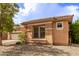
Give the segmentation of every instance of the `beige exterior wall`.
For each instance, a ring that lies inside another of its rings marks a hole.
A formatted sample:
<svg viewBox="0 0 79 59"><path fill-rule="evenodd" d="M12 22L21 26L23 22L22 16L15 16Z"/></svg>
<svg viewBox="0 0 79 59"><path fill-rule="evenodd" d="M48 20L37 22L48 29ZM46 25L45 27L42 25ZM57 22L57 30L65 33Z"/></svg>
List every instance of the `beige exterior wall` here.
<svg viewBox="0 0 79 59"><path fill-rule="evenodd" d="M68 35L69 30L69 26L68 21L61 21L59 22L63 22L63 26L64 26L62 30L57 30L56 27L56 22L53 23L53 40L54 38L53 42L54 44L61 45L68 45L69 41L69 33Z"/></svg>
<svg viewBox="0 0 79 59"><path fill-rule="evenodd" d="M31 24L27 25L26 36L27 34L27 41L30 43L35 43L48 44L52 44L52 22L42 22L44 23L39 23ZM44 39L40 39L32 38L33 36L33 32L32 34L33 30L32 31L33 27L31 27L37 25L41 25L45 24L45 38Z"/></svg>
<svg viewBox="0 0 79 59"><path fill-rule="evenodd" d="M52 28L52 23L48 23L50 24L46 24L46 28L44 29L46 29L45 34L47 42L47 44L53 44L53 38L52 33L53 35L52 31L53 33Z"/></svg>
<svg viewBox="0 0 79 59"><path fill-rule="evenodd" d="M68 21L60 21L58 22L63 22L64 27L63 30L57 30L56 27L56 21L54 22L50 21L52 22L50 22L36 23L32 24L28 24L26 28L26 33L27 39L26 39L28 43L29 41L29 44L41 43L42 45L42 43L47 44L51 44L54 45L52 44L63 45L68 45L69 41L69 35L68 34L69 30L69 26ZM36 39L32 38L33 36L32 32L33 30L32 31L33 27L33 26L38 25L43 25L41 24L45 24L45 38L43 39Z"/></svg>

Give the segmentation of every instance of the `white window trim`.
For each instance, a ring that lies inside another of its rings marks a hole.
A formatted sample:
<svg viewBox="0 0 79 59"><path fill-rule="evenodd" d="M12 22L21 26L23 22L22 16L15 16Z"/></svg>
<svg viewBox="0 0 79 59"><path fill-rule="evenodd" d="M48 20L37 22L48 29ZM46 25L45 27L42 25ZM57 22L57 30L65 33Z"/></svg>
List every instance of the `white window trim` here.
<svg viewBox="0 0 79 59"><path fill-rule="evenodd" d="M46 38L42 39L44 38L39 39L41 38L34 38L31 40L40 40L38 41L42 40L46 40Z"/></svg>
<svg viewBox="0 0 79 59"><path fill-rule="evenodd" d="M56 30L63 30L64 26L63 22L56 22ZM62 25L62 27L60 28L57 27L58 23L61 23Z"/></svg>

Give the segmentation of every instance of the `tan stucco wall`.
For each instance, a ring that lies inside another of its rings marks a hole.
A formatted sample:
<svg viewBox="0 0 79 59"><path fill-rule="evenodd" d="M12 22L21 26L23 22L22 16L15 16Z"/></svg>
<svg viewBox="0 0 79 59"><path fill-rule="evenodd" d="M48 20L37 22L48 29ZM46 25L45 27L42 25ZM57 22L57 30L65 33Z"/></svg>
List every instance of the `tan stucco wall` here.
<svg viewBox="0 0 79 59"><path fill-rule="evenodd" d="M53 35L52 31L53 33L52 28L52 23L50 23L48 24L47 22L46 26L45 30L46 29L45 33L46 31L45 35L46 35L47 44L53 44L53 38L52 33Z"/></svg>
<svg viewBox="0 0 79 59"><path fill-rule="evenodd" d="M53 23L53 43L59 45L68 45L69 41L69 36L68 31L69 33L69 28L68 21L61 21L59 22L63 22L63 26L64 26L63 30L57 30L56 27L56 22Z"/></svg>
<svg viewBox="0 0 79 59"><path fill-rule="evenodd" d="M54 45L52 44L64 45L68 45L69 38L68 35L69 28L68 21L60 21L58 22L63 22L64 26L63 30L56 30L56 21L54 22L46 22L40 23L28 24L26 29L27 41L30 43L35 43L35 41L41 42L42 43L51 44ZM35 39L31 37L33 37L32 30L33 32L32 28L34 28L31 26L38 25L43 25L41 24L45 24L45 38L43 39Z"/></svg>
<svg viewBox="0 0 79 59"><path fill-rule="evenodd" d="M27 37L27 41L33 43L34 42L35 44L35 41L39 41L39 42L48 44L52 44L52 22L42 22L44 23L39 23L31 24L27 25L27 31L26 29L27 34L26 32ZM31 37L33 37L32 30L33 32L32 28L34 28L31 26L39 25L43 25L41 24L45 24L45 38L43 39L37 39Z"/></svg>

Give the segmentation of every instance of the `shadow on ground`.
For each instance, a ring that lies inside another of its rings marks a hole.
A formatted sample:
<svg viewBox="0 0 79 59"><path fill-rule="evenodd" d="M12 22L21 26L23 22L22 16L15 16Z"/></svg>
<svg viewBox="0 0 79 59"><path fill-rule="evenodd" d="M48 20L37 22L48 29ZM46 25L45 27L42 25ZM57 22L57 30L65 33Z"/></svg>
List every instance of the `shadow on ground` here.
<svg viewBox="0 0 79 59"><path fill-rule="evenodd" d="M67 52L65 52L56 48L53 48L53 46L37 46L33 45L35 46L31 45L18 45L20 46L16 46L10 49L9 48L7 52L7 50L1 52L3 53L0 55L7 56L67 56L71 55Z"/></svg>
<svg viewBox="0 0 79 59"><path fill-rule="evenodd" d="M71 44L70 47L79 47L79 44Z"/></svg>

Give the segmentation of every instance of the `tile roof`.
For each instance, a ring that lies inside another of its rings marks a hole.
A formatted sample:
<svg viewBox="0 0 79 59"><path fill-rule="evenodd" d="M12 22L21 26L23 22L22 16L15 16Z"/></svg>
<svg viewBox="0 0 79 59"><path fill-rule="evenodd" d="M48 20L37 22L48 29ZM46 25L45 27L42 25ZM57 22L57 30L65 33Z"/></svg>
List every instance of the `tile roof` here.
<svg viewBox="0 0 79 59"><path fill-rule="evenodd" d="M72 22L73 16L75 15L64 15L66 16L62 16L52 17L39 19L28 21L21 23L22 25L34 23L45 22L50 21L54 21L65 20L69 20L67 21Z"/></svg>

